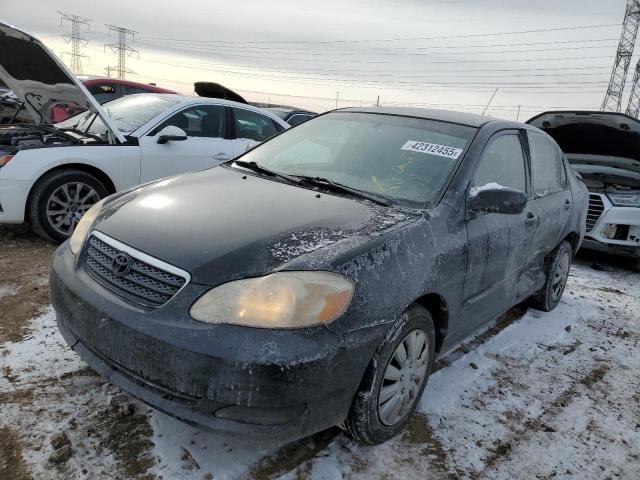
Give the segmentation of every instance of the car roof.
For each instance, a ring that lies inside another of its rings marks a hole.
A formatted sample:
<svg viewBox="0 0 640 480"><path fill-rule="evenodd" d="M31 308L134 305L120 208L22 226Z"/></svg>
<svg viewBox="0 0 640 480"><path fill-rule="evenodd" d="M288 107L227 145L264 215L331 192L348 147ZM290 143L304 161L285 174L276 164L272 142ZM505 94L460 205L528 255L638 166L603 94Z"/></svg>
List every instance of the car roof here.
<svg viewBox="0 0 640 480"><path fill-rule="evenodd" d="M127 97L140 96L151 96L165 98L169 100L178 101L181 105L200 104L209 104L222 105L239 108L252 111L263 114L276 121L282 126L289 127L287 123L279 117L266 109L243 103L236 102L229 100L209 97L193 96L179 94L157 93L142 93L138 94L130 95Z"/></svg>
<svg viewBox="0 0 640 480"><path fill-rule="evenodd" d="M487 116L479 115L463 112L436 109L407 107L351 107L338 110L340 111L372 113L403 116L435 120L464 125L479 128L488 123L496 121L502 122L506 122L505 120Z"/></svg>
<svg viewBox="0 0 640 480"><path fill-rule="evenodd" d="M109 77L105 77L89 76L79 75L78 77L82 82L83 84L88 85L105 82L122 85L134 87L139 87L148 89L150 92L153 91L159 93L178 93L173 90L146 83L137 82L123 79L118 79Z"/></svg>
<svg viewBox="0 0 640 480"><path fill-rule="evenodd" d="M262 107L264 108L271 111L275 111L285 113L300 113L313 114L315 115L316 113L309 110L300 109L284 107Z"/></svg>

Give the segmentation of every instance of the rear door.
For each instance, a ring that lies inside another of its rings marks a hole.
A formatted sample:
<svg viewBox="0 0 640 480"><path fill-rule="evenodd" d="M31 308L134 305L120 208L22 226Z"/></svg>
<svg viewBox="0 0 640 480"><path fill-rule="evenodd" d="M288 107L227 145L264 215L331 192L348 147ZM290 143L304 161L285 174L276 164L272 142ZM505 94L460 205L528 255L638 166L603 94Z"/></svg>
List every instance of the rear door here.
<svg viewBox="0 0 640 480"><path fill-rule="evenodd" d="M233 125L230 133L234 139L234 156L238 156L262 142L272 137L284 129L271 118L255 111L237 107L231 107Z"/></svg>
<svg viewBox="0 0 640 480"><path fill-rule="evenodd" d="M529 232L531 221L527 218L531 213L527 207L523 213L512 215L492 213L480 213L470 214L467 221L468 243L468 261L465 279L463 311L464 323L469 331L513 305L516 301L518 283L522 281L521 276L526 267L531 247ZM480 187L493 183L526 193L528 189L528 170L523 141L523 133L517 130L506 130L494 135L487 144L476 168L470 187Z"/></svg>
<svg viewBox="0 0 640 480"><path fill-rule="evenodd" d="M527 130L528 147L531 159L532 195L530 202L538 219L537 233L533 236L532 267L541 272L545 257L556 247L566 234L571 217L572 196L562 159L562 153L556 143L545 133L534 130Z"/></svg>
<svg viewBox="0 0 640 480"><path fill-rule="evenodd" d="M228 138L228 131L227 110L225 106L219 105L199 105L186 108L174 114L168 119L158 125L146 135L140 138L141 152L141 181L144 182L189 171L199 170L217 165L232 158L234 153L234 141ZM184 130L188 139L180 141L171 141L162 144L158 143L159 132L168 125L172 125Z"/></svg>

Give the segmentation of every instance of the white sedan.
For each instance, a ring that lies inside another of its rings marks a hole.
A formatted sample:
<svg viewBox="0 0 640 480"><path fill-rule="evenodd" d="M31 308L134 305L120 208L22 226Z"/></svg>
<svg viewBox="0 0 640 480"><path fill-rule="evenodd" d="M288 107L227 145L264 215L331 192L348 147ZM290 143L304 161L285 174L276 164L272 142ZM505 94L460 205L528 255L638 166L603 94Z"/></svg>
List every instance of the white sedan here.
<svg viewBox="0 0 640 480"><path fill-rule="evenodd" d="M29 222L38 233L55 240L63 240L71 234L78 220L91 205L111 193L153 180L189 171L211 167L234 158L260 142L288 128L288 124L270 112L245 104L219 99L162 94L141 94L124 97L100 106L66 67L34 37L0 22L0 78L16 95L36 120L36 125L0 125L0 224L15 224ZM54 125L50 124L53 105L72 102L86 106L86 112Z"/></svg>

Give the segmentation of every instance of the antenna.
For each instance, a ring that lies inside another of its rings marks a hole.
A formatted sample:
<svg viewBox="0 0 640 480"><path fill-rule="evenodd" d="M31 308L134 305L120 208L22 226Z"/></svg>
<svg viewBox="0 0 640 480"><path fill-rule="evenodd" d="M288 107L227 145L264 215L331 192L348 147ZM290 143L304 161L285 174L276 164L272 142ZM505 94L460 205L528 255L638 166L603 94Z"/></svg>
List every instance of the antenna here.
<svg viewBox="0 0 640 480"><path fill-rule="evenodd" d="M127 38L130 37L132 41L136 33L135 31L121 27L110 25L106 25L109 29L109 36L113 31L118 34L118 44L105 44L105 50L108 46L113 53L118 53L118 66L106 66L107 76L112 77L111 72L113 71L117 72L117 79L125 79L125 75L128 73L136 73L126 67L126 58L135 53L139 56L139 51L127 45Z"/></svg>
<svg viewBox="0 0 640 480"><path fill-rule="evenodd" d="M640 4L639 0L627 0L627 4L624 18L622 31L610 80L604 100L601 107L601 111L612 111L619 112L621 108L623 90L626 81L628 70L632 55L640 21Z"/></svg>
<svg viewBox="0 0 640 480"><path fill-rule="evenodd" d="M71 35L63 35L64 41L71 44L71 52L62 52L63 54L70 55L71 58L70 67L74 74L82 74L82 58L89 58L89 57L80 53L80 46L86 46L88 42L81 37L81 27L86 26L88 32L90 29L90 19L76 15L57 11L60 15L60 22L62 26L66 20L71 24Z"/></svg>
<svg viewBox="0 0 640 480"><path fill-rule="evenodd" d="M496 88L484 109L482 113L483 117L491 105L491 104L499 89L500 88Z"/></svg>

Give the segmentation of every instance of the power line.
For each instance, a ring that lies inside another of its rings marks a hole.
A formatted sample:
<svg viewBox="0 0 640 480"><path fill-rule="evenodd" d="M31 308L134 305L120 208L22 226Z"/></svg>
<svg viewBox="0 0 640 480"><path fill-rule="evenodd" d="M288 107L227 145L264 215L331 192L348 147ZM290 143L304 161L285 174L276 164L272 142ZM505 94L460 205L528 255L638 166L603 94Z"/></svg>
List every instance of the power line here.
<svg viewBox="0 0 640 480"><path fill-rule="evenodd" d="M266 60L306 62L329 62L332 64L338 63L361 64L386 64L390 62L384 60L365 60L339 59L331 58L327 60L321 60L305 57L273 57L262 55L246 55L227 52L223 50L200 50L188 48L184 48L146 42L141 42L149 45L159 47L164 49L201 54L205 53L214 56L255 59L258 60ZM538 62L575 60L586 59L609 59L611 56L596 56L591 55L587 56L548 58L542 58L528 59L524 58L504 59L475 59L453 60L430 60L429 63L440 64L482 63L531 62L533 61Z"/></svg>
<svg viewBox="0 0 640 480"><path fill-rule="evenodd" d="M118 66L106 66L107 75L111 78L111 72L113 71L117 72L117 79L125 79L126 73L135 73L126 67L126 58L135 53L138 54L139 51L127 45L127 38L130 37L133 41L134 35L138 32L121 27L111 25L107 25L110 36L112 31L116 32L118 35L118 44L106 44L105 48L109 47L113 52L118 54Z"/></svg>
<svg viewBox="0 0 640 480"><path fill-rule="evenodd" d="M420 57L442 55L450 56L453 55L462 55L503 54L514 53L521 54L529 52L540 52L595 49L612 48L617 45L597 45L551 48L531 49L474 51L442 52L410 52L399 54L406 56L416 56ZM353 52L340 52L339 56L399 56L397 52L386 52L377 53ZM210 53L229 53L229 49L193 48L188 49L195 52ZM147 42L143 41L141 42L150 45L173 48L180 48L185 46L183 45L166 42ZM337 52L304 52L300 51L295 53L305 54L303 56L327 56L334 57ZM291 52L271 52L271 54L282 55L286 55L289 57L283 57L282 60L290 59ZM260 48L258 51L243 49L242 52L253 53L263 53Z"/></svg>
<svg viewBox="0 0 640 480"><path fill-rule="evenodd" d="M62 52L64 56L66 54L71 56L70 68L74 74L82 74L82 58L89 58L89 57L80 53L80 46L86 46L88 42L83 38L81 36L81 27L86 26L88 31L90 29L89 18L79 16L74 14L70 14L58 11L60 15L60 25L62 26L65 21L69 22L71 26L71 35L63 35L64 41L71 44L71 52Z"/></svg>
<svg viewBox="0 0 640 480"><path fill-rule="evenodd" d="M441 39L488 37L507 35L513 35L537 33L545 33L557 31L565 31L615 27L619 27L618 23L612 24L586 25L576 26L526 30L502 32L495 32L472 34L451 35L424 37L390 38L386 39L352 39L330 40L311 40L289 41L238 41L210 40L205 42L211 43L230 44L317 44L350 43L383 42L410 41L419 41ZM164 38L170 40L188 41L196 44L199 40L189 39L175 39L163 37L145 36L140 36L139 39L160 39Z"/></svg>

